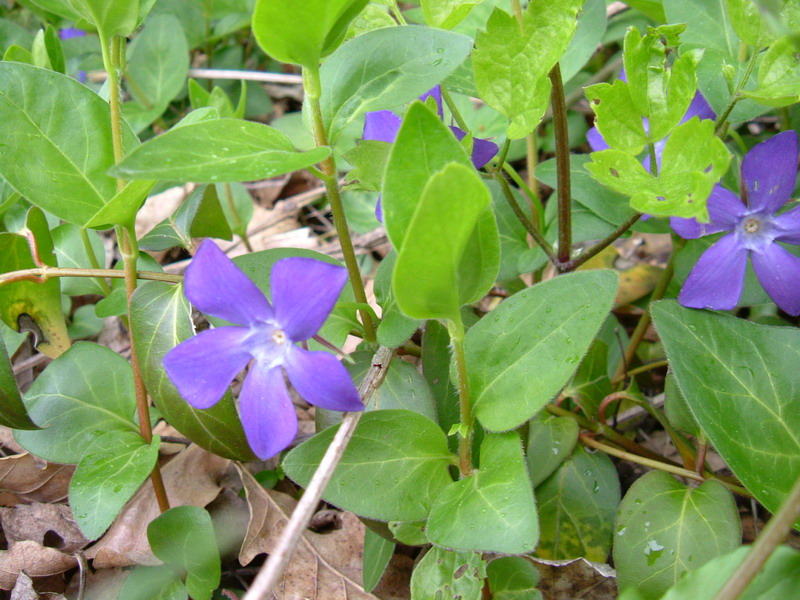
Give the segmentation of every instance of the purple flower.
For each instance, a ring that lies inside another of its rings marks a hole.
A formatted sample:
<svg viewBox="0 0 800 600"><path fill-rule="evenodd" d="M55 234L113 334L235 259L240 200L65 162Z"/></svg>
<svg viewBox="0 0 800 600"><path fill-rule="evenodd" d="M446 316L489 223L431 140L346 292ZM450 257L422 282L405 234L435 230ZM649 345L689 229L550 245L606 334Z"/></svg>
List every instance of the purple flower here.
<svg viewBox="0 0 800 600"><path fill-rule="evenodd" d="M363 140L375 140L390 143L394 142L403 120L392 111L386 110L366 112L363 136ZM479 169L488 163L497 153L499 149L497 145L487 139L474 138L471 159L475 168ZM443 120L443 105L441 87L437 85L418 98L424 102L429 97L433 97L436 103L439 118ZM449 126L456 138L460 141L466 136L466 132L457 127ZM382 211L380 198L376 207L376 217L382 222Z"/></svg>
<svg viewBox="0 0 800 600"><path fill-rule="evenodd" d="M193 305L203 312L239 325L220 327L204 331L180 344L165 355L163 362L168 375L184 398L195 408L207 409L219 401L236 375L252 361L239 398L239 414L249 443L256 455L263 459L273 456L287 447L294 440L298 427L295 411L284 380L284 370L296 391L310 403L330 410L345 411L363 410L364 406L344 366L332 355L323 351L307 351L294 344L313 337L326 320L347 280L345 268L307 258L293 257L275 262L270 274L272 305L254 283L241 272L212 241L205 240L185 273L185 293Z"/></svg>
<svg viewBox="0 0 800 600"><path fill-rule="evenodd" d="M758 280L771 298L781 309L793 316L800 316L800 259L783 248L778 242L800 245L800 206L776 215L789 199L794 189L798 168L798 137L796 131L786 131L756 145L746 154L741 167L742 198L717 184L708 200L710 223L702 224L693 219L683 219L672 227L681 237L692 239L724 231L729 232L704 252L687 278L679 297L679 302L686 307L724 310L735 308L742 293L747 262L749 255Z"/></svg>
<svg viewBox="0 0 800 600"><path fill-rule="evenodd" d="M62 28L58 30L58 35L61 40L65 40L70 39L86 36L86 32L82 30L75 28Z"/></svg>

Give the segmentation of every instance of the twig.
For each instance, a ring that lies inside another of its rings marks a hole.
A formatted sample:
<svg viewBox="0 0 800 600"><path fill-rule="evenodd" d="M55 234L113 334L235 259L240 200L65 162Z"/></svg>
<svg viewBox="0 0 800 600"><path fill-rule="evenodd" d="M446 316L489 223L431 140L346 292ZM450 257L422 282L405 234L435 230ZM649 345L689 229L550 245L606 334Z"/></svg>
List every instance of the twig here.
<svg viewBox="0 0 800 600"><path fill-rule="evenodd" d="M252 583L243 600L266 600L282 575L293 551L310 521L321 497L354 432L362 412L346 413L339 429L331 442L316 471L277 543L275 549ZM372 365L359 387L359 392L365 404L383 381L393 354L395 350L381 346L373 357Z"/></svg>

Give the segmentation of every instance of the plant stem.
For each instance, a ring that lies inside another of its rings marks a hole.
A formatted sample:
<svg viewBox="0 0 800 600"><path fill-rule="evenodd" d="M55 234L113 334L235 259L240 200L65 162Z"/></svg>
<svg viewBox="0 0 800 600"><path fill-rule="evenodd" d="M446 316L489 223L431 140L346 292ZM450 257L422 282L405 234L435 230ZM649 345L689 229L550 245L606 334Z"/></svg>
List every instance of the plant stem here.
<svg viewBox="0 0 800 600"><path fill-rule="evenodd" d="M125 39L120 36L115 36L109 41L101 34L105 67L109 74L109 93L111 126L115 163L120 163L124 154L120 100L119 74L124 70L125 52ZM132 323L131 314L131 298L137 286L137 271L138 247L132 223L129 228L117 226L116 232L121 251L124 267L124 275L126 290L128 323ZM143 380L136 350L133 328L129 327L129 336L131 347L131 362L133 373L135 394L141 436L149 444L152 440L152 431L147 393ZM169 503L157 461L151 473L151 480L160 510L164 512L169 509ZM123 179L117 179L117 187L120 192L125 186Z"/></svg>
<svg viewBox="0 0 800 600"><path fill-rule="evenodd" d="M526 137L526 168L528 172L528 187L534 197L539 201L540 198L537 179L535 173L536 168L538 164L538 154L536 130ZM531 208L534 219L538 218L537 213L537 208L532 204Z"/></svg>
<svg viewBox="0 0 800 600"><path fill-rule="evenodd" d="M655 369L668 366L669 362L666 360L659 360L648 363L627 371L627 373L615 378L611 380L612 385L620 382L627 376L631 376L643 373Z"/></svg>
<svg viewBox="0 0 800 600"><path fill-rule="evenodd" d="M657 156L655 150L655 143L649 143L648 148L650 160L650 169L651 173L654 177L658 177L658 172L659 172L657 160Z"/></svg>
<svg viewBox="0 0 800 600"><path fill-rule="evenodd" d="M540 232L530 221L519 206L513 194L507 181L501 172L496 171L492 174L500 184L505 198L511 207L515 215L531 236L536 244L541 247L549 259L553 264L557 264L557 259L549 243Z"/></svg>
<svg viewBox="0 0 800 600"><path fill-rule="evenodd" d="M759 52L755 47L746 68L744 76L739 80L729 102L724 110L715 122L715 132L719 134L724 131L724 127L728 118L738 102L742 98L739 94L749 79L755 65L756 60Z"/></svg>
<svg viewBox="0 0 800 600"><path fill-rule="evenodd" d="M571 193L570 170L570 156L568 134L567 112L561 75L560 67L558 62L548 74L552 83L551 102L553 116L556 150L558 191L558 262L567 263L571 257L572 234L571 229Z"/></svg>
<svg viewBox="0 0 800 600"><path fill-rule="evenodd" d="M246 229L234 201L230 183L225 183L224 186L227 201L236 227L240 232L240 237L247 251L251 253L254 251L247 234Z"/></svg>
<svg viewBox="0 0 800 600"><path fill-rule="evenodd" d="M397 1L392 1L389 6L393 16L397 21L401 25L407 25L407 22L401 11L397 5Z"/></svg>
<svg viewBox="0 0 800 600"><path fill-rule="evenodd" d="M789 494L758 537L744 560L732 576L714 598L714 600L735 600L745 590L761 569L777 546L784 540L800 515L800 478L798 478Z"/></svg>
<svg viewBox="0 0 800 600"><path fill-rule="evenodd" d="M460 423L462 428L459 449L459 469L462 477L468 477L472 472L472 442L474 425L471 407L468 378L464 348L464 331L463 324L459 315L457 320L448 322L448 330L453 346L456 365L460 412Z"/></svg>
<svg viewBox="0 0 800 600"><path fill-rule="evenodd" d="M342 252L356 300L358 303L368 304L367 298L355 251L350 235L339 188L336 165L333 156L329 156L322 162L320 166L324 176L322 180L325 186ZM311 109L315 141L318 147L324 147L329 145L322 114L319 96L321 86L319 78L319 70L304 69L304 81L308 81L307 92L307 99ZM365 310L359 311L364 328L365 340L373 344L376 340L376 332L375 325L369 312Z"/></svg>
<svg viewBox="0 0 800 600"><path fill-rule="evenodd" d="M630 229L641 217L643 213L635 213L609 235L595 245L584 251L574 259L559 265L559 271L563 273L573 271L585 263L605 249Z"/></svg>
<svg viewBox="0 0 800 600"><path fill-rule="evenodd" d="M520 0L512 0L512 10L516 19L518 23L519 29L521 34L524 33L524 29L523 12L521 6Z"/></svg>
<svg viewBox="0 0 800 600"><path fill-rule="evenodd" d="M117 278L124 279L126 275L121 269L88 269L52 267L48 266L8 272L0 275L0 285L21 281L31 281L35 283L44 283L52 278L61 277ZM167 282L168 283L180 283L184 280L182 275L145 271L136 271L137 279Z"/></svg>
<svg viewBox="0 0 800 600"><path fill-rule="evenodd" d="M92 268L98 270L101 268L97 260L97 258L92 247L90 238L89 237L86 228L80 227L79 229L82 242L90 264ZM108 283L102 278L97 278L97 283L101 288L105 296L108 296L112 290Z"/></svg>
<svg viewBox="0 0 800 600"><path fill-rule="evenodd" d="M466 123L451 96L444 86L440 86L443 100L450 110L454 120L460 129L468 133L469 129Z"/></svg>
<svg viewBox="0 0 800 600"><path fill-rule="evenodd" d="M279 581L294 549L301 538L316 509L320 499L354 432L362 412L345 413L341 426L336 433L304 493L265 564L252 583L243 600L265 600L272 597L271 593ZM394 350L381 346L373 357L370 368L359 387L359 391L362 401L366 404L385 378Z"/></svg>
<svg viewBox="0 0 800 600"><path fill-rule="evenodd" d="M544 209L538 194L534 192L511 165L506 161L502 166L503 170L507 173L527 197L532 207L534 220L533 224L536 229L541 231L544 227Z"/></svg>

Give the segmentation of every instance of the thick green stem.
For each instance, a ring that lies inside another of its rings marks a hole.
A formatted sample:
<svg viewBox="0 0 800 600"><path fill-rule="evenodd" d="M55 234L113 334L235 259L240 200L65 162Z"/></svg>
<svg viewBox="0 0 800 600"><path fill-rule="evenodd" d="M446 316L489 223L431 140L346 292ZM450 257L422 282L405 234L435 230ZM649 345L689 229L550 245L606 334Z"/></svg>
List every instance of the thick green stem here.
<svg viewBox="0 0 800 600"><path fill-rule="evenodd" d="M474 426L470 399L468 378L464 348L464 328L459 315L457 321L448 321L448 328L453 346L456 364L457 380L459 395L461 434L459 449L459 469L462 477L469 476L472 472L472 442Z"/></svg>
<svg viewBox="0 0 800 600"><path fill-rule="evenodd" d="M538 182L535 173L538 163L538 152L536 130L526 137L526 167L528 174L528 187L535 198L539 201L540 197L538 187ZM536 205L532 203L531 209L534 219L538 218Z"/></svg>
<svg viewBox="0 0 800 600"><path fill-rule="evenodd" d="M719 591L713 600L734 600L741 595L758 573L776 548L786 537L800 515L800 479L799 477L778 511L770 520L751 548L747 556L723 588Z"/></svg>
<svg viewBox="0 0 800 600"><path fill-rule="evenodd" d="M559 271L563 273L573 271L588 261L614 242L625 233L642 217L642 213L635 213L609 235L595 245L587 249L574 259L559 265Z"/></svg>
<svg viewBox="0 0 800 600"><path fill-rule="evenodd" d="M568 134L567 111L559 63L555 64L549 75L552 84L551 101L553 116L556 151L558 190L558 262L567 263L571 257L572 234L571 227L571 199L570 158Z"/></svg>
<svg viewBox="0 0 800 600"><path fill-rule="evenodd" d="M117 269L92 269L66 268L43 266L43 267L7 272L0 275L0 285L21 281L30 281L36 283L43 283L52 278L63 277L120 278L125 278L125 272ZM183 282L183 276L167 273L144 271L137 271L137 279L160 281L170 283L179 283Z"/></svg>
<svg viewBox="0 0 800 600"><path fill-rule="evenodd" d="M513 194L507 181L501 172L495 171L493 175L500 184L505 197L515 215L531 236L536 244L539 245L553 264L557 264L557 259L549 243L527 217L519 206Z"/></svg>
<svg viewBox="0 0 800 600"><path fill-rule="evenodd" d="M324 176L322 180L325 186L342 252L356 300L358 303L368 304L364 285L345 215L339 187L337 169L334 159L331 155L319 165ZM321 88L318 69L314 71L304 69L304 82L307 82L307 98L311 111L315 141L318 147L324 147L329 145L323 119L319 97ZM364 329L365 341L373 343L377 340L375 325L369 312L365 310L359 311Z"/></svg>
<svg viewBox="0 0 800 600"><path fill-rule="evenodd" d="M82 242L90 264L93 270L97 270L101 269L91 244L91 241L85 228L82 227L79 229ZM97 282L106 297L111 293L111 288L103 278L97 278Z"/></svg>

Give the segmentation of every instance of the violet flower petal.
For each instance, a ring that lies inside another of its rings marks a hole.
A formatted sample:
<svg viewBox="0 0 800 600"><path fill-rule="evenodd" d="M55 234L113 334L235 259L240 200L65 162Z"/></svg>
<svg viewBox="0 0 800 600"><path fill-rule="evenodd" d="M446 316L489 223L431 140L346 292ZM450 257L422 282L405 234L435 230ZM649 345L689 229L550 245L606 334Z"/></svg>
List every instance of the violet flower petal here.
<svg viewBox="0 0 800 600"><path fill-rule="evenodd" d="M797 175L798 155L798 138L796 132L789 130L776 135L767 140L756 145L745 155L742 165L742 175L747 187L749 204L752 209L773 214L789 200L794 189Z"/></svg>
<svg viewBox="0 0 800 600"><path fill-rule="evenodd" d="M773 224L776 230L775 240L792 244L800 245L800 204L794 208L782 214L775 216L773 220Z"/></svg>
<svg viewBox="0 0 800 600"><path fill-rule="evenodd" d="M254 453L261 459L267 459L277 454L289 446L296 436L298 427L296 414L285 384L282 370L278 367L270 368L255 362L245 379L239 399L239 415L249 444Z"/></svg>
<svg viewBox="0 0 800 600"><path fill-rule="evenodd" d="M311 404L327 409L346 412L363 410L364 406L354 385L345 367L332 355L323 351L308 351L295 347L287 357L283 365L293 386L302 397Z"/></svg>
<svg viewBox="0 0 800 600"><path fill-rule="evenodd" d="M308 258L292 257L279 260L273 267L270 275L271 291L275 313L275 319L290 341L297 342L311 338L322 326L335 304L348 278L347 270L340 266Z"/></svg>
<svg viewBox="0 0 800 600"><path fill-rule="evenodd" d="M716 119L716 114L711 107L703 95L698 91L693 98L687 111L680 122L681 124L696 116L698 116L700 120L709 119Z"/></svg>
<svg viewBox="0 0 800 600"><path fill-rule="evenodd" d="M432 88L420 96L418 97L420 101L425 102L428 97L433 97L437 105L437 113L441 121L444 117L443 108L443 102L441 89L441 85L437 85Z"/></svg>
<svg viewBox="0 0 800 600"><path fill-rule="evenodd" d="M60 40L65 40L87 36L86 32L80 29L69 27L66 28L62 28L58 30L58 36Z"/></svg>
<svg viewBox="0 0 800 600"><path fill-rule="evenodd" d="M738 195L717 184L713 189L708 199L709 223L700 223L693 218L670 217L671 228L681 237L687 239L694 239L723 231L730 231L735 229L740 218L746 212L747 208L741 200Z"/></svg>
<svg viewBox="0 0 800 600"><path fill-rule="evenodd" d="M800 258L794 255L776 243L766 245L762 252L751 252L751 257L754 269L759 281L772 300L783 310L794 317L800 315Z"/></svg>
<svg viewBox="0 0 800 600"><path fill-rule="evenodd" d="M473 145L471 157L472 162L475 168L479 169L488 163L499 151L499 147L489 140L478 138L473 138ZM466 136L466 132L455 126L450 126L450 129L456 138L460 141Z"/></svg>
<svg viewBox="0 0 800 600"><path fill-rule="evenodd" d="M197 309L204 313L236 324L249 325L272 318L273 313L272 308L264 295L254 283L210 240L204 240L186 271L184 283L186 296Z"/></svg>
<svg viewBox="0 0 800 600"><path fill-rule="evenodd" d="M586 135L589 145L592 151L596 152L604 150L611 148L605 141L602 135L596 127L591 127L588 131Z"/></svg>
<svg viewBox="0 0 800 600"><path fill-rule="evenodd" d="M402 122L401 118L391 111L387 110L380 110L366 113L363 133L362 138L365 140L375 140L390 143L394 142Z"/></svg>
<svg viewBox="0 0 800 600"><path fill-rule="evenodd" d="M221 327L214 329L203 331L181 343L166 354L162 361L168 376L177 388L181 396L192 406L199 409L206 409L217 403L225 393L234 377L245 367L252 357L244 346L244 341L250 333L250 329L243 327Z"/></svg>
<svg viewBox="0 0 800 600"><path fill-rule="evenodd" d="M679 296L679 302L684 306L692 308L708 308L718 310L726 310L735 308L743 289L748 251L738 243L735 233L729 233L705 251L696 264L687 278Z"/></svg>

